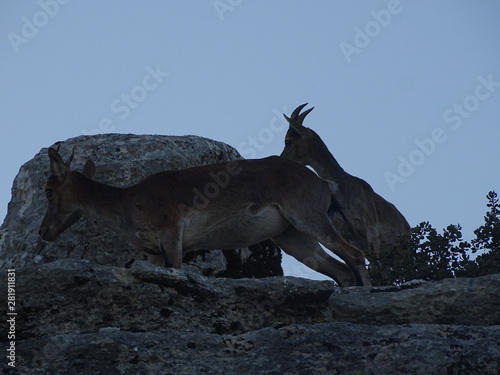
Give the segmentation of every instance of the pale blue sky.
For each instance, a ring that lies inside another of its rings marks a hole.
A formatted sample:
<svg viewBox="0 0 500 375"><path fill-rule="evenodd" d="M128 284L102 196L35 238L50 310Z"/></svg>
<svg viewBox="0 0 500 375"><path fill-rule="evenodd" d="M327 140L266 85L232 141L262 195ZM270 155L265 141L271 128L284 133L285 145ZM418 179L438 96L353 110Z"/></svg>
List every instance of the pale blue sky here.
<svg viewBox="0 0 500 375"><path fill-rule="evenodd" d="M53 142L88 133L107 132L178 135L194 134L222 141L236 147L245 157L263 157L281 152L286 128L280 116L306 101L317 108L308 116L306 125L318 132L345 170L368 181L377 192L396 205L413 226L426 219L439 229L460 222L467 238L482 223L488 190L500 191L499 163L500 151L500 2L494 0L402 1L304 1L293 0L147 1L74 1L60 0L18 1L1 0L0 87L2 126L1 146L0 217L4 218L13 180L21 165ZM312 277L303 267L287 261L285 271L289 274Z"/></svg>

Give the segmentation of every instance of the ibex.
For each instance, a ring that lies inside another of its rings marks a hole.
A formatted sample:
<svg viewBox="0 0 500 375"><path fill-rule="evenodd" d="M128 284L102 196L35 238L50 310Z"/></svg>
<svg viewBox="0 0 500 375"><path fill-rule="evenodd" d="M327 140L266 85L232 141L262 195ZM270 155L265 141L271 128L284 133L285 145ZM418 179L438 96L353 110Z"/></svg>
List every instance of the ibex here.
<svg viewBox="0 0 500 375"><path fill-rule="evenodd" d="M51 174L46 183L45 192L48 202L48 209L39 231L43 240L53 241L83 215L94 217L113 229L128 236L138 249L146 252L152 263L180 268L184 253L201 249L231 249L245 247L270 238L287 253L311 268L332 278L341 286L371 285L363 252L351 245L335 232L331 220L331 211L335 209L335 203L327 184L306 168L298 163L277 156L255 160L242 160L175 171L166 171L150 175L135 185L124 188L114 187L92 180L96 168L92 161L87 161L82 173L70 169L71 158L65 163L55 148L48 148ZM328 255L321 247L320 243L344 260L345 264Z"/></svg>
<svg viewBox="0 0 500 375"><path fill-rule="evenodd" d="M300 113L307 103L296 108L289 118L284 114L290 125L285 137L285 146L282 152L282 156L313 168L321 179L329 181L332 192L339 201L350 227L337 228L341 235L353 245L366 253L372 245L376 257L379 258L381 240L393 246L403 239L409 238L410 226L402 214L397 210L395 206L387 201L375 192L367 182L344 171L317 133L302 125L305 118L315 107Z"/></svg>

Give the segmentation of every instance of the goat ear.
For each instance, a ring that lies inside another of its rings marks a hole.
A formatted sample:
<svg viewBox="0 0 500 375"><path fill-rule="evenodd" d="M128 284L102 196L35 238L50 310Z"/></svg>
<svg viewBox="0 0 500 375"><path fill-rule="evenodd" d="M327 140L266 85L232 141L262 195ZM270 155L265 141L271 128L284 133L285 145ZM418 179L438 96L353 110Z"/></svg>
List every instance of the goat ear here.
<svg viewBox="0 0 500 375"><path fill-rule="evenodd" d="M95 175L96 169L95 163L91 160L87 160L87 161L84 166L83 171L83 173L87 178L92 179L93 179L94 175Z"/></svg>
<svg viewBox="0 0 500 375"><path fill-rule="evenodd" d="M52 148L48 148L48 153L50 161L50 172L56 175L59 181L62 182L65 178L70 169L69 167L63 160L56 149Z"/></svg>

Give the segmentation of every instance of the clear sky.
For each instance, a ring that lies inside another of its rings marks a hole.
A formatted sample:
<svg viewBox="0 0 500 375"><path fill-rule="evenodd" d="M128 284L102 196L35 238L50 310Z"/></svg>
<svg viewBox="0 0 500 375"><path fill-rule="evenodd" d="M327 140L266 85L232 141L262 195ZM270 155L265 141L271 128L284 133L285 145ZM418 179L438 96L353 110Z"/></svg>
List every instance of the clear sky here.
<svg viewBox="0 0 500 375"><path fill-rule="evenodd" d="M73 0L1 1L0 6L0 81L1 145L0 218L5 216L13 180L21 165L33 157L41 148L77 135L105 132L203 136L228 143L238 149L244 157L263 157L281 152L286 128L280 115L307 101L315 108L305 123L320 135L345 170L368 181L378 193L396 205L413 226L427 220L440 230L449 224L461 224L466 238L483 222L488 190L500 191L500 1L431 0L337 1L274 0L164 1ZM288 259L284 266L287 274L316 277Z"/></svg>

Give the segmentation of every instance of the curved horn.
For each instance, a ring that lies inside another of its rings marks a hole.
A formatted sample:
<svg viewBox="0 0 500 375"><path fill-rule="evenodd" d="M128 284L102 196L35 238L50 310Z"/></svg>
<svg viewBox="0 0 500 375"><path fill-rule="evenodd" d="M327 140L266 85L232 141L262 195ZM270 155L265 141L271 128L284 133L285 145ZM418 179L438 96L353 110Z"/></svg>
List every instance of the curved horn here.
<svg viewBox="0 0 500 375"><path fill-rule="evenodd" d="M71 164L73 160L75 154L74 149L74 147L71 154L65 162L67 166L70 167Z"/></svg>
<svg viewBox="0 0 500 375"><path fill-rule="evenodd" d="M300 124L301 126L305 118L314 108L315 107L312 107L301 114L299 115L297 120Z"/></svg>
<svg viewBox="0 0 500 375"><path fill-rule="evenodd" d="M313 107L300 114L300 112L304 107L308 105L308 103L305 103L305 104L298 106L292 113L290 117L288 117L284 114L285 119L289 122L290 126L300 134L301 130L304 128L303 123L304 120L307 115L308 114L315 108Z"/></svg>
<svg viewBox="0 0 500 375"><path fill-rule="evenodd" d="M48 153L50 161L50 172L56 175L59 181L62 182L66 176L70 169L68 165L63 160L56 149L51 147L48 149Z"/></svg>
<svg viewBox="0 0 500 375"><path fill-rule="evenodd" d="M65 162L65 164L69 167L73 160L75 153L73 148L71 154ZM52 147L49 147L53 149L58 153L59 154L61 146L63 142L61 141L57 141L59 142L54 143L55 149L54 149L53 145Z"/></svg>
<svg viewBox="0 0 500 375"><path fill-rule="evenodd" d="M308 105L308 103L306 103L304 104L299 106L292 112L291 117L292 119L296 120L300 112L304 107Z"/></svg>

